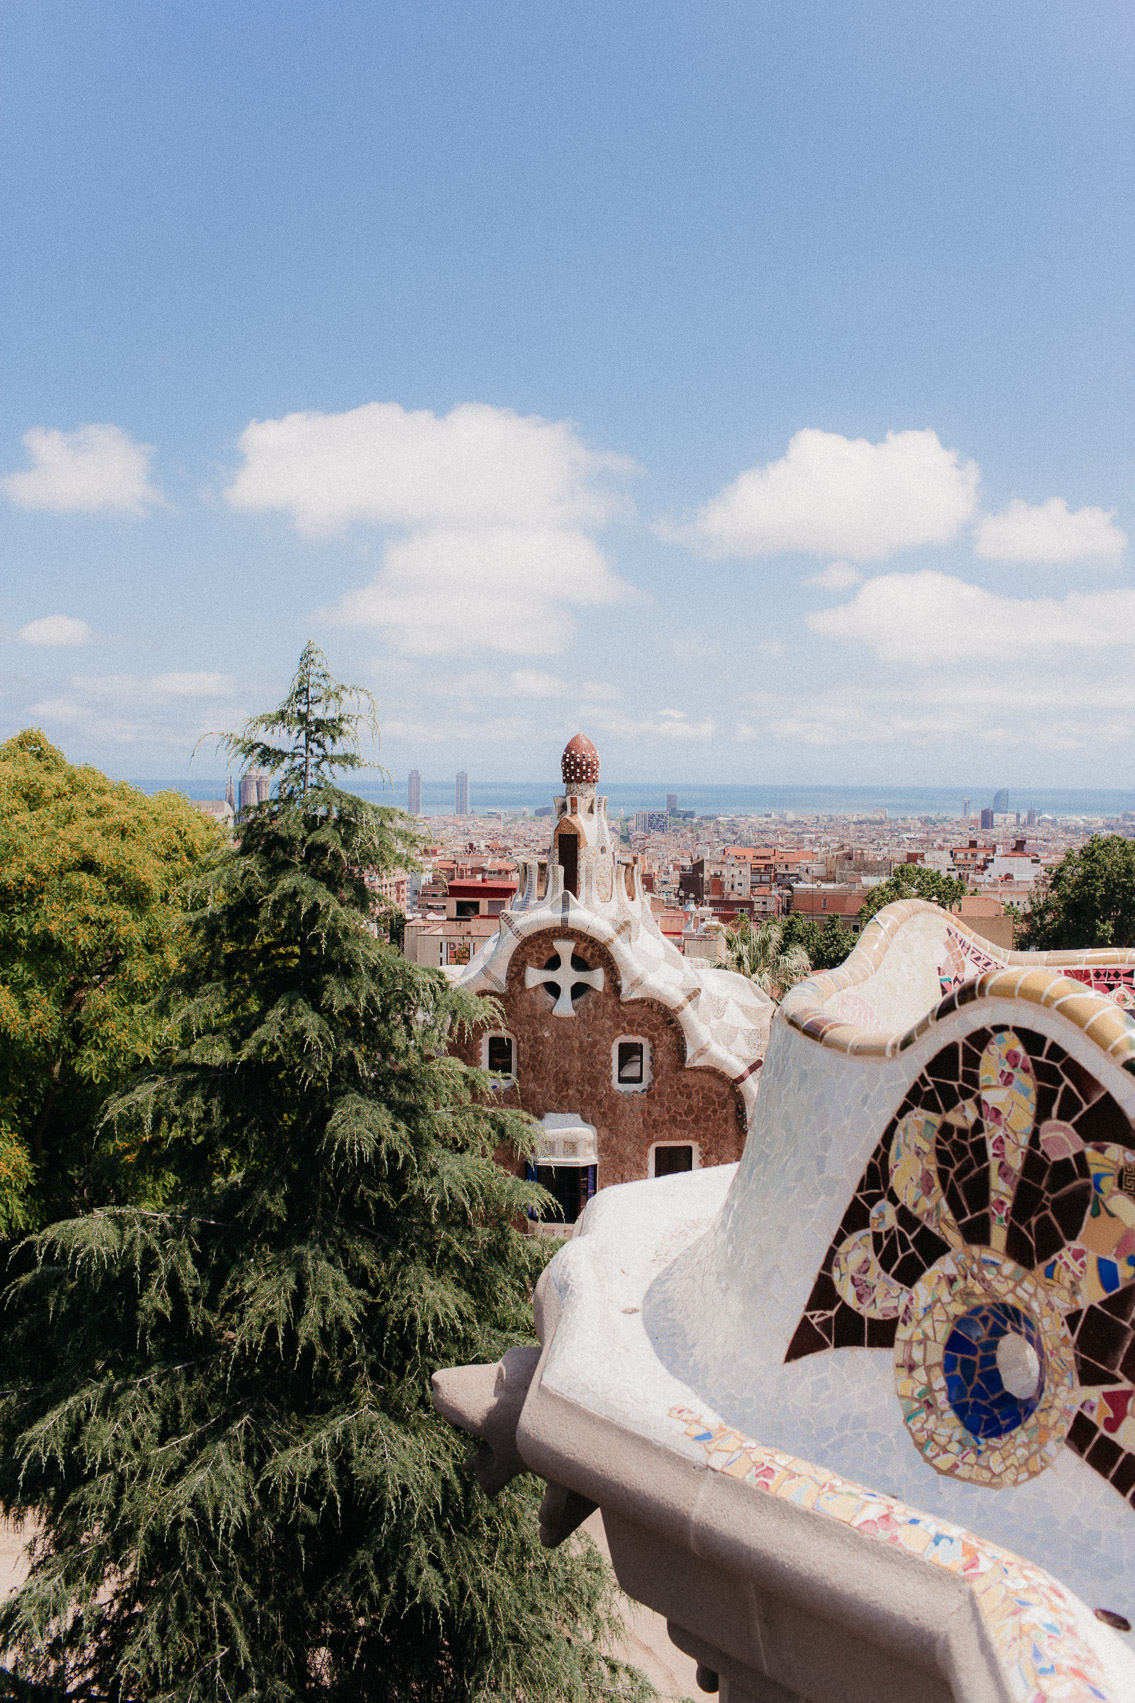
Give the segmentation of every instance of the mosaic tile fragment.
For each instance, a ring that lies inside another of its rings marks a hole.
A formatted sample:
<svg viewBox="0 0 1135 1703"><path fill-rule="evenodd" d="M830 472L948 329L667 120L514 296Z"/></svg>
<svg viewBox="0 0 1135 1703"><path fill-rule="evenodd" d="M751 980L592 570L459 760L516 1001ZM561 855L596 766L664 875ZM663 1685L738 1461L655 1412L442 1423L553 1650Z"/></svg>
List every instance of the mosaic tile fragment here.
<svg viewBox="0 0 1135 1703"><path fill-rule="evenodd" d="M989 1484L1014 1483L1040 1472L1065 1443L1135 1506L1135 1422L1128 1390L1135 1390L1135 1142L1128 1119L1095 1078L1048 1036L1019 1026L980 1029L940 1050L913 1084L871 1156L819 1272L785 1357L790 1360L840 1347L894 1347L897 1394L916 1444L935 1470ZM1079 1407L1072 1395L1080 1385L1092 1392ZM1035 1367L1034 1389L1026 1389L1028 1365ZM960 1278L984 1273L976 1289Z"/></svg>

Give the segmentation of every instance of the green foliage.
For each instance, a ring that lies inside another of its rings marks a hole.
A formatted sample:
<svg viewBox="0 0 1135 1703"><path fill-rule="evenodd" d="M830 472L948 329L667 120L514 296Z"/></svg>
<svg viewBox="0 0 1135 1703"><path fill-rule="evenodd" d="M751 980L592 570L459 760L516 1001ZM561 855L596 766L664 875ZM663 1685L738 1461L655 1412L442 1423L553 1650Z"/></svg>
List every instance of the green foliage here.
<svg viewBox="0 0 1135 1703"><path fill-rule="evenodd" d="M755 928L747 915L742 914L736 926L725 933L727 967L753 980L770 998L779 1001L787 990L811 973L812 966L804 949L798 944L785 944L786 924L771 918Z"/></svg>
<svg viewBox="0 0 1135 1703"><path fill-rule="evenodd" d="M176 1162L179 1186L160 1212L110 1208L44 1229L7 1292L3 1348L9 1388L0 1408L4 1509L44 1521L30 1578L0 1609L0 1641L41 1695L103 1703L283 1703L318 1697L322 1703L546 1703L644 1695L643 1681L597 1653L612 1627L611 1576L590 1544L544 1553L537 1540L536 1489L527 1478L490 1503L461 1467L469 1442L433 1415L427 1381L438 1365L489 1360L526 1337L541 1248L515 1228L542 1193L493 1162L499 1143L529 1148L529 1120L493 1104L486 1077L447 1053L454 1031L492 1020L492 1008L401 957L379 936L366 871L404 863L413 845L407 819L333 786L336 728L317 730L318 690L309 706L290 698L272 723L294 733L277 798L251 812L238 847L218 851L203 872L184 957L159 1006L172 1038L159 1063L112 1102L111 1123L159 1165Z"/></svg>
<svg viewBox="0 0 1135 1703"><path fill-rule="evenodd" d="M831 916L823 923L793 910L784 919L784 947L799 946L807 954L813 972L836 968L843 963L853 948L858 937L855 931L845 925L839 916Z"/></svg>
<svg viewBox="0 0 1135 1703"><path fill-rule="evenodd" d="M1118 835L1095 835L1078 850L1068 851L1053 872L1050 886L1025 919L1020 932L1020 944L1027 949L1058 949L1104 947L1127 947L1135 945L1135 842Z"/></svg>
<svg viewBox="0 0 1135 1703"><path fill-rule="evenodd" d="M891 876L870 891L858 914L861 927L886 905L899 900L914 898L936 903L946 910L960 902L968 890L965 880L919 864L902 863L896 866Z"/></svg>
<svg viewBox="0 0 1135 1703"><path fill-rule="evenodd" d="M34 728L0 745L0 1234L37 1225L106 1197L109 1142L97 1129L101 1103L153 1054L160 1028L145 1010L174 967L179 922L178 886L216 839L216 829L179 794L145 795L88 767L75 767ZM116 1166L119 1189L130 1184L128 1166Z"/></svg>
<svg viewBox="0 0 1135 1703"><path fill-rule="evenodd" d="M345 685L332 678L323 652L310 640L304 648L287 699L276 709L251 718L241 732L217 735L221 750L277 777L277 791L285 798L305 797L312 787L330 785L341 771L378 767L363 758L360 748L360 728L377 739L378 729L373 696L364 688Z"/></svg>

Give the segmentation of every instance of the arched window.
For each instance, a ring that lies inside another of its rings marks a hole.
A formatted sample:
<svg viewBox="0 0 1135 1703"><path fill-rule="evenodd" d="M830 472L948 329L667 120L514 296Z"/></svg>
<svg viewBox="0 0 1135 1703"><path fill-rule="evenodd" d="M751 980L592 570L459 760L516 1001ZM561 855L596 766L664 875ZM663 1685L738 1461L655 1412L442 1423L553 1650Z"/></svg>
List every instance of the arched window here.
<svg viewBox="0 0 1135 1703"><path fill-rule="evenodd" d="M557 838L557 847L558 859L563 871L563 889L578 898L578 854L579 844L578 837L574 830L566 828L559 831Z"/></svg>

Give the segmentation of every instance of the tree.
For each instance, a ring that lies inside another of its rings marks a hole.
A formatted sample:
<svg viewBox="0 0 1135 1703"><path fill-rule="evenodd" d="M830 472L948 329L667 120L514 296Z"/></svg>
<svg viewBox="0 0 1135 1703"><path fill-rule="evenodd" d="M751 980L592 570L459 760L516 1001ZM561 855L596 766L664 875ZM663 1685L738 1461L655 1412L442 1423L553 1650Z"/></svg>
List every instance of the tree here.
<svg viewBox="0 0 1135 1703"><path fill-rule="evenodd" d="M915 898L933 902L947 910L959 903L968 890L965 880L923 865L903 863L896 866L891 876L870 891L858 914L861 928L884 906L897 900Z"/></svg>
<svg viewBox="0 0 1135 1703"><path fill-rule="evenodd" d="M801 945L785 945L785 923L770 918L754 929L749 917L742 913L736 926L725 933L727 967L753 980L769 997L779 1001L787 990L810 974L812 966Z"/></svg>
<svg viewBox="0 0 1135 1703"><path fill-rule="evenodd" d="M294 1699L424 1703L630 1696L642 1684L597 1651L611 1629L610 1576L593 1545L547 1554L538 1546L533 1481L518 1481L490 1504L460 1466L469 1443L432 1414L427 1380L439 1365L490 1359L527 1336L540 1247L515 1227L544 1194L493 1162L499 1143L528 1146L529 1120L494 1105L487 1077L447 1053L454 1030L491 1021L493 1009L398 955L379 935L366 877L413 854L409 819L340 790L335 772L359 765L358 732L369 716L309 645L287 701L227 745L277 776L276 796L249 813L238 847L218 851L202 874L184 959L158 1005L172 1035L164 1057L110 1105L111 1127L177 1158L179 1189L159 1212L121 1206L50 1226L34 1239L35 1264L8 1287L3 1346L10 1386L0 1407L4 1508L43 1519L30 1578L0 1610L0 1643L17 1650L21 1673L56 1696L111 1703L288 1703Z"/></svg>
<svg viewBox="0 0 1135 1703"><path fill-rule="evenodd" d="M784 919L784 947L800 946L808 956L813 972L836 968L844 962L856 943L857 934L846 926L838 915L832 915L823 923L792 910Z"/></svg>
<svg viewBox="0 0 1135 1703"><path fill-rule="evenodd" d="M88 1206L106 1189L107 1141L98 1131L98 1112L108 1093L121 1087L153 1052L158 1029L145 1010L173 969L180 922L178 887L216 838L216 830L182 795L166 792L150 797L123 783L113 783L93 768L72 766L41 732L30 728L0 746L0 1235Z"/></svg>
<svg viewBox="0 0 1135 1703"><path fill-rule="evenodd" d="M1068 851L1054 870L1048 888L1023 921L1020 943L1029 949L1049 949L1103 947L1126 947L1135 944L1135 842L1120 836L1096 834L1079 849Z"/></svg>

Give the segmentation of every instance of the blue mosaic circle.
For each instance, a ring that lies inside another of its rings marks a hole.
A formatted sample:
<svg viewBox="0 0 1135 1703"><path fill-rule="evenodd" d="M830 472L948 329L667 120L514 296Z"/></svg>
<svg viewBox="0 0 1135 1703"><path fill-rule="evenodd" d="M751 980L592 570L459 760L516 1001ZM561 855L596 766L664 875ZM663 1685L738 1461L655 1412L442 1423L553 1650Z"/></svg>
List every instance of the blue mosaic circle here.
<svg viewBox="0 0 1135 1703"><path fill-rule="evenodd" d="M1026 1313L1012 1303L997 1301L974 1306L957 1320L945 1344L943 1362L947 1399L960 1424L976 1439L1000 1438L1027 1421L1040 1403L1044 1390L1045 1357L1040 1331ZM998 1362L998 1351L1005 1337L1019 1336L1034 1352L1040 1370L1032 1393L1016 1394L1006 1388Z"/></svg>

